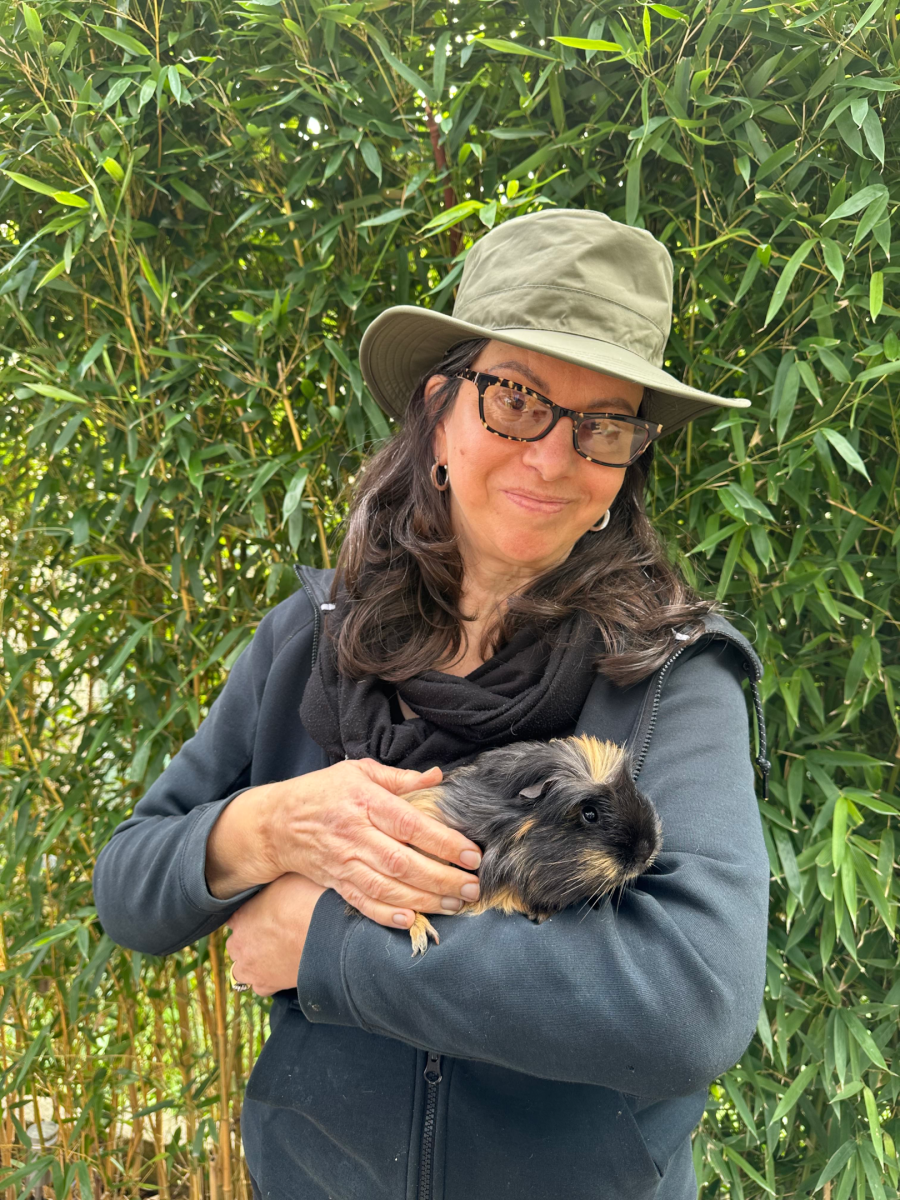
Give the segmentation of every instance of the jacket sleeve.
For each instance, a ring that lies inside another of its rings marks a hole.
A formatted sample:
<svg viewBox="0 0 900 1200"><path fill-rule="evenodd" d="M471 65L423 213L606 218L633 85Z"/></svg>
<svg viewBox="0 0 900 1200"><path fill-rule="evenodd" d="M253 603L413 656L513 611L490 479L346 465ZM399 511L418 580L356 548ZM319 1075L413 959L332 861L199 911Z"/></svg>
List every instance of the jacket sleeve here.
<svg viewBox="0 0 900 1200"><path fill-rule="evenodd" d="M159 956L180 949L224 924L230 915L259 889L250 889L226 900L217 899L208 890L205 877L206 842L213 825L225 807L248 786L262 695L275 654L277 606L262 620L253 639L232 667L223 689L193 737L184 744L100 853L93 876L95 902L103 929L120 945Z"/></svg>
<svg viewBox="0 0 900 1200"><path fill-rule="evenodd" d="M758 811L749 752L749 722L736 655L719 642L674 667L663 690L656 729L639 782L656 805L662 821L663 847L655 870L640 879L618 905L584 910L570 908L541 925L491 912L475 917L433 917L442 939L421 958L411 960L409 936L363 919L348 920L336 893L325 892L314 912L298 977L298 1002L309 1021L351 1025L453 1056L481 1060L547 1079L589 1083L652 1098L689 1094L705 1086L741 1058L756 1025L764 986L769 868Z"/></svg>

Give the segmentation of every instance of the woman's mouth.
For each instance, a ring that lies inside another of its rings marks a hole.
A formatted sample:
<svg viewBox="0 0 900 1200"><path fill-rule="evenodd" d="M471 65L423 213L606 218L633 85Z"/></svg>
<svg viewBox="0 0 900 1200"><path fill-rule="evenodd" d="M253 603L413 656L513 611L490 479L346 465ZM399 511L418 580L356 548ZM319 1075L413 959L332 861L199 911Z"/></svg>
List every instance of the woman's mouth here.
<svg viewBox="0 0 900 1200"><path fill-rule="evenodd" d="M504 493L513 503L522 508L535 513L553 514L562 510L570 501L564 498L542 497L519 491L504 490Z"/></svg>

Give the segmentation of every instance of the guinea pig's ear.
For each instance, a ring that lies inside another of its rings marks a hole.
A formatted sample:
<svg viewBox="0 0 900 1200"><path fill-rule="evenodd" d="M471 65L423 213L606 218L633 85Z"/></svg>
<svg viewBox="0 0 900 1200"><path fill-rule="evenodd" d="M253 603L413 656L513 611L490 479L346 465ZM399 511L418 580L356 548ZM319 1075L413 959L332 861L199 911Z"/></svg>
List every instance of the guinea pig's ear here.
<svg viewBox="0 0 900 1200"><path fill-rule="evenodd" d="M535 800L540 797L548 781L543 782L521 789L518 794L522 797L529 800Z"/></svg>

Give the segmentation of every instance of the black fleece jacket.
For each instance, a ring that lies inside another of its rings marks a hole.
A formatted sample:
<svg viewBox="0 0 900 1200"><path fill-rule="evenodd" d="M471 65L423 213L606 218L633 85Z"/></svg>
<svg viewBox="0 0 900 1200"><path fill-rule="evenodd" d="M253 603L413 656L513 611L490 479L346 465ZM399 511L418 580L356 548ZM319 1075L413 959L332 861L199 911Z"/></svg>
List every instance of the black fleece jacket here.
<svg viewBox="0 0 900 1200"><path fill-rule="evenodd" d="M421 959L411 959L408 934L345 915L343 900L330 890L321 897L310 926L296 990L273 999L270 1036L250 1079L242 1114L242 1134L257 1194L271 1200L594 1200L693 1200L696 1194L689 1138L704 1109L709 1083L740 1059L756 1025L764 979L769 869L755 796L743 678L755 683L762 669L751 647L727 622L713 616L702 641L678 652L647 684L623 691L598 678L577 730L631 742L643 789L657 805L663 827L663 848L655 867L614 907L564 912L541 925L491 912L472 918L436 917L442 941ZM174 951L221 926L253 890L221 902L208 893L204 871L207 834L225 806L243 789L328 766L328 759L299 724L298 709L317 644L320 607L327 602L331 573L304 569L305 588L267 614L195 737L186 743L101 852L93 881L103 928L120 944L156 955Z"/></svg>

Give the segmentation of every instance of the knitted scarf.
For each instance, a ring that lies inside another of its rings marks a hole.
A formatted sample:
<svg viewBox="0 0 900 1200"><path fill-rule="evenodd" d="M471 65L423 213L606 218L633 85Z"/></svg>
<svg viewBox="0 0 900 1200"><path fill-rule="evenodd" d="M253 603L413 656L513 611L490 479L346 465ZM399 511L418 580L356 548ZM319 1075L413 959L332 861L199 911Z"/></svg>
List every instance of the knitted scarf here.
<svg viewBox="0 0 900 1200"><path fill-rule="evenodd" d="M571 735L595 676L592 665L599 649L599 633L583 613L572 614L553 630L552 640L530 626L522 629L490 659L463 678L432 669L399 684L388 684L371 675L355 681L338 674L335 644L343 605L339 603L335 611L328 614L328 625L299 710L304 729L336 760L369 757L388 765L423 770L435 764L445 769L469 760L483 750L515 741ZM391 694L397 691L418 718L395 723L391 713Z"/></svg>

